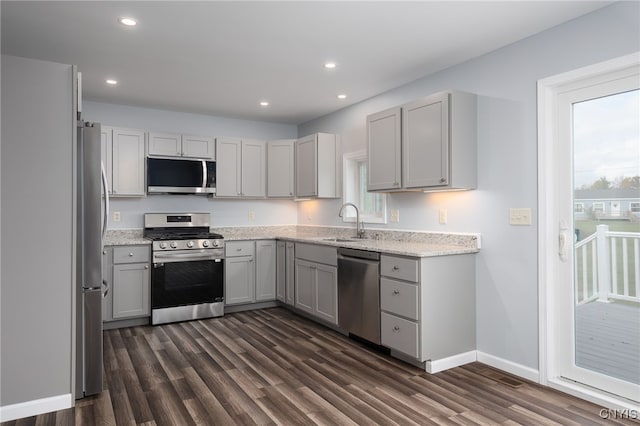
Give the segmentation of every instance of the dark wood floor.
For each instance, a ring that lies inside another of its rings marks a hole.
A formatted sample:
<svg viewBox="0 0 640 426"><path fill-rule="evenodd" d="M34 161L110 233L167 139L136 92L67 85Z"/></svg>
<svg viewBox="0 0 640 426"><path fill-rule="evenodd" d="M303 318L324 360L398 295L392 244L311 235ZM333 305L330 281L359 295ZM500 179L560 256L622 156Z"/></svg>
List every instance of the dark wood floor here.
<svg viewBox="0 0 640 426"><path fill-rule="evenodd" d="M475 363L433 375L365 347L336 333L281 308L225 315L221 318L152 327L136 327L105 332L105 356L106 390L99 396L78 401L75 408L6 423L2 425L166 425L301 424L416 425L449 424L560 425L623 424L599 418L600 407L501 372L479 363Z"/></svg>

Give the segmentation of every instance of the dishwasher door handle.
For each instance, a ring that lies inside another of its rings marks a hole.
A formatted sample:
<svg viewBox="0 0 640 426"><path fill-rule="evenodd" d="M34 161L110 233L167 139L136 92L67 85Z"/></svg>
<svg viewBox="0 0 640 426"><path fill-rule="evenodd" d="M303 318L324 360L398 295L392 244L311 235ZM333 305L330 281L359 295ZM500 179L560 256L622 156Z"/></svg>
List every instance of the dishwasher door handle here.
<svg viewBox="0 0 640 426"><path fill-rule="evenodd" d="M377 265L381 262L378 260L372 260L359 258L355 257L345 256L338 254L337 258L339 262L341 260L352 262L356 262L365 264L376 265Z"/></svg>

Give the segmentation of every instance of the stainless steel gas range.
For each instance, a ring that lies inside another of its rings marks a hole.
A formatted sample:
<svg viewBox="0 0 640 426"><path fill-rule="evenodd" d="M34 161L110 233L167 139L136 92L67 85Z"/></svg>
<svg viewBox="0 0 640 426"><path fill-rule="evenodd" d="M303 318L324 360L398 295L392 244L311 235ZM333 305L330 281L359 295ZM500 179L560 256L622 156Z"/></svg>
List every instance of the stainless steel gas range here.
<svg viewBox="0 0 640 426"><path fill-rule="evenodd" d="M224 236L209 231L210 221L210 213L181 213L177 214L157 213L144 214L144 236L152 240L151 303L152 325L189 320L222 316L224 312Z"/></svg>

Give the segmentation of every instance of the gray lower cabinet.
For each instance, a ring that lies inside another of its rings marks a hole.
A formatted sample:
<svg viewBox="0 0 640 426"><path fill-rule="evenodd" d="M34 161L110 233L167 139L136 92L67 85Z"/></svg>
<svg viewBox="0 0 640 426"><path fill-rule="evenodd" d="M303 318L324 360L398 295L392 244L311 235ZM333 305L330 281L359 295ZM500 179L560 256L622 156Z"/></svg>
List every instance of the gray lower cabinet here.
<svg viewBox="0 0 640 426"><path fill-rule="evenodd" d="M338 325L337 299L337 255L335 247L298 243L295 247L295 307L327 322Z"/></svg>
<svg viewBox="0 0 640 426"><path fill-rule="evenodd" d="M277 241L276 246L276 299L284 303L286 299L286 244L284 241Z"/></svg>
<svg viewBox="0 0 640 426"><path fill-rule="evenodd" d="M276 240L259 240L257 241L233 241L225 243L225 305L234 305L276 300Z"/></svg>
<svg viewBox="0 0 640 426"><path fill-rule="evenodd" d="M285 302L287 305L294 306L295 302L295 244L292 242L286 242L285 253Z"/></svg>
<svg viewBox="0 0 640 426"><path fill-rule="evenodd" d="M277 300L289 305L293 306L295 303L294 295L295 291L295 269L294 246L294 242L277 241L276 270L277 289L276 292Z"/></svg>
<svg viewBox="0 0 640 426"><path fill-rule="evenodd" d="M387 255L382 254L380 266L381 344L393 350L409 356L421 362L438 360L475 350L475 255L471 254L415 258Z"/></svg>
<svg viewBox="0 0 640 426"><path fill-rule="evenodd" d="M150 246L125 246L107 247L103 253L103 276L108 292L103 300L103 321L110 321L142 317L150 316Z"/></svg>
<svg viewBox="0 0 640 426"><path fill-rule="evenodd" d="M237 256L235 257L227 257L225 260L225 304L230 305L248 303L254 302L255 282L254 256Z"/></svg>
<svg viewBox="0 0 640 426"><path fill-rule="evenodd" d="M256 242L256 301L267 301L276 299L276 240L260 240Z"/></svg>

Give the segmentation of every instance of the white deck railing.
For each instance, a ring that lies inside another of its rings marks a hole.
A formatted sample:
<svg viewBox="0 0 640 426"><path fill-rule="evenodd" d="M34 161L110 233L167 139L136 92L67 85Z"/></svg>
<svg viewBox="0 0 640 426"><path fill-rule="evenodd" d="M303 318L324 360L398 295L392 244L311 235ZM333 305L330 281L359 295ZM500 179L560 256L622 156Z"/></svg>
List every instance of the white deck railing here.
<svg viewBox="0 0 640 426"><path fill-rule="evenodd" d="M579 305L593 300L606 301L613 299L640 302L640 233L628 232L610 232L608 225L598 225L595 233L575 244L574 274L576 281L576 300Z"/></svg>

